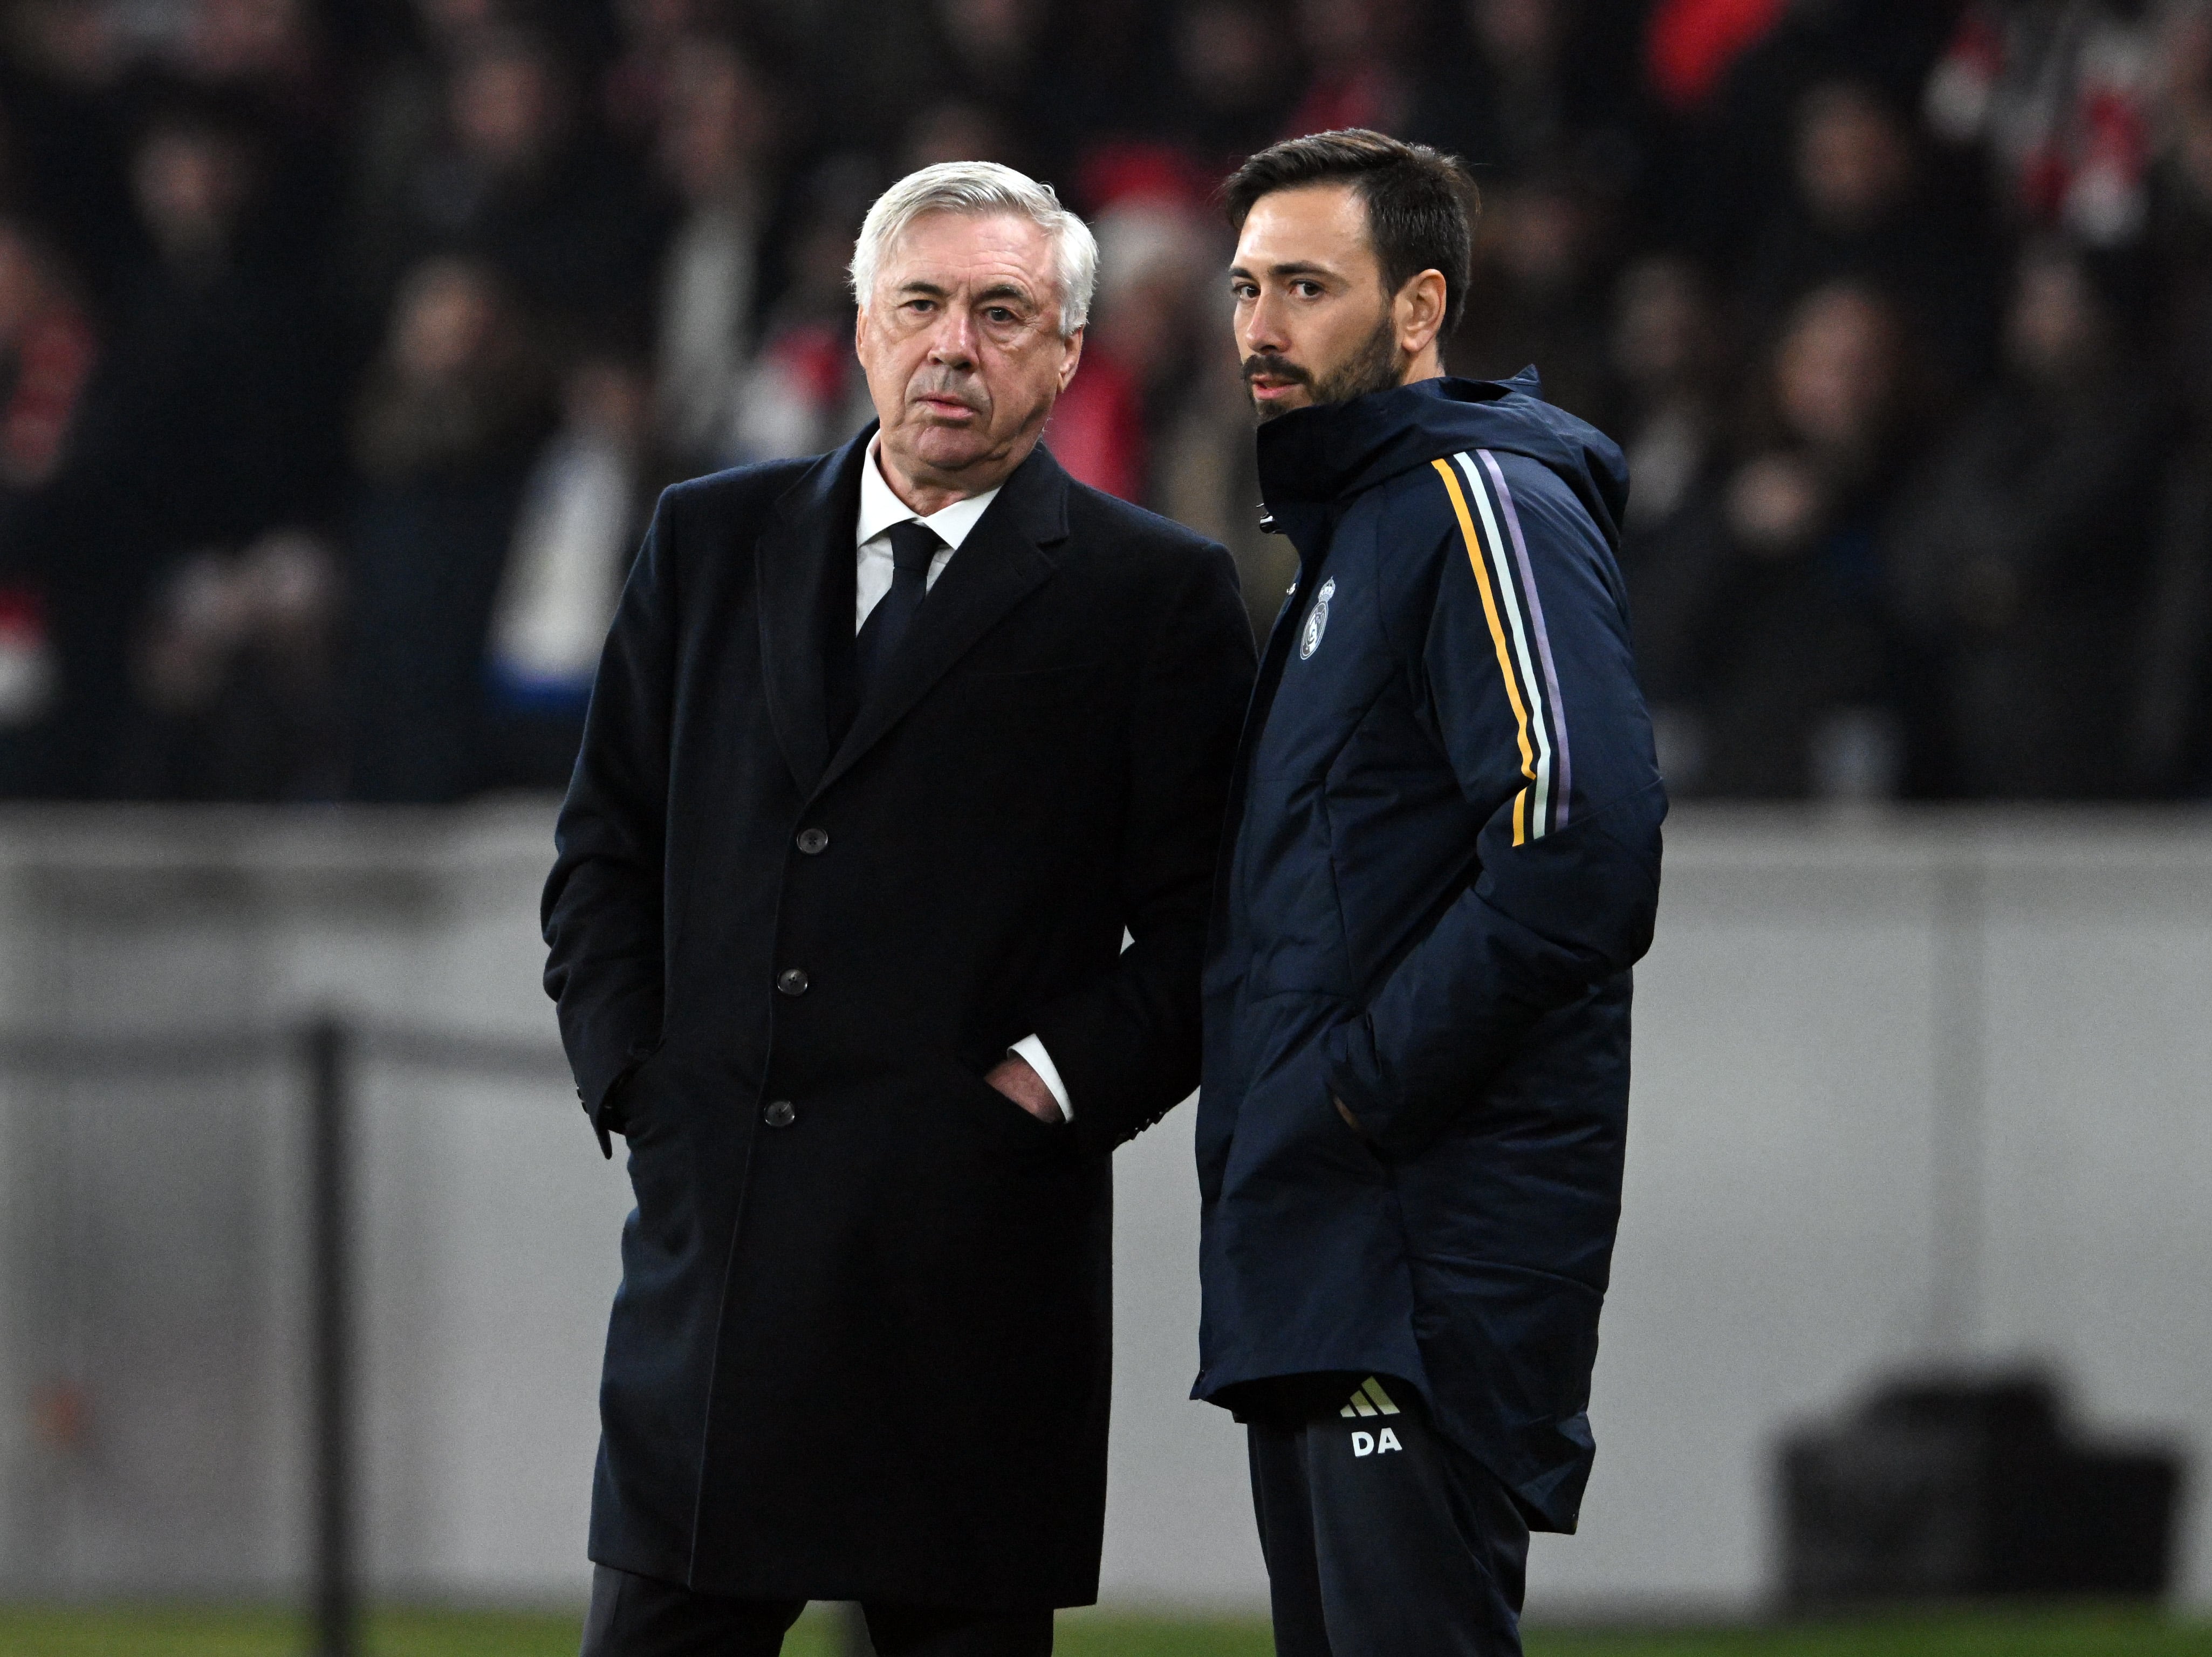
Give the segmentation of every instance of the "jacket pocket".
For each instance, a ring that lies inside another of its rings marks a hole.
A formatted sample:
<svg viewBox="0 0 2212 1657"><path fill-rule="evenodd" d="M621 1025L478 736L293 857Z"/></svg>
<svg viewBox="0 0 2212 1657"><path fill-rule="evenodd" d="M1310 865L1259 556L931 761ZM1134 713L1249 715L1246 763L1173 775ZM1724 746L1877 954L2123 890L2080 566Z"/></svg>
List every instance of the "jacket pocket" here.
<svg viewBox="0 0 2212 1657"><path fill-rule="evenodd" d="M1255 1182L1320 1190L1335 1185L1371 1186L1387 1183L1389 1173L1382 1159L1339 1114L1322 1063L1322 1036L1350 1009L1328 998L1304 996L1302 1012L1274 1034L1274 1057L1256 1076L1238 1113L1236 1133L1228 1157L1227 1181L1231 1186Z"/></svg>
<svg viewBox="0 0 2212 1657"><path fill-rule="evenodd" d="M1073 1137L1069 1124L1046 1122L1001 1092L981 1077L956 1064L950 1067L955 1082L951 1091L964 1120L981 1142L1014 1160L1047 1162L1072 1154Z"/></svg>

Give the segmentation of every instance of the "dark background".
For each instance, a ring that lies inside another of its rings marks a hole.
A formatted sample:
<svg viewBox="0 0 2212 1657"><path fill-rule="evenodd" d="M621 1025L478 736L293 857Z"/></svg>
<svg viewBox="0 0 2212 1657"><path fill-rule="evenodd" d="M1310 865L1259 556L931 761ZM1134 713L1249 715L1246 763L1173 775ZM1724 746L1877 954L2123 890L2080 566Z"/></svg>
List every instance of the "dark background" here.
<svg viewBox="0 0 2212 1657"><path fill-rule="evenodd" d="M1227 540L1264 627L1287 578L1285 548L1256 534L1249 424L1229 337L1218 179L1250 149L1287 134L1360 124L1443 146L1469 161L1485 197L1474 292L1449 367L1483 376L1536 364L1551 397L1620 440L1636 476L1623 559L1666 771L1678 796L1842 798L2193 798L2212 789L2205 634L2212 622L2212 18L2200 4L2086 0L1109 0L1052 7L1033 0L14 0L0 9L0 794L36 798L435 800L563 782L600 631L657 487L720 465L829 447L866 417L842 270L866 203L899 173L935 160L999 158L1052 181L1099 232L1103 274L1084 365L1047 438L1077 475Z"/></svg>

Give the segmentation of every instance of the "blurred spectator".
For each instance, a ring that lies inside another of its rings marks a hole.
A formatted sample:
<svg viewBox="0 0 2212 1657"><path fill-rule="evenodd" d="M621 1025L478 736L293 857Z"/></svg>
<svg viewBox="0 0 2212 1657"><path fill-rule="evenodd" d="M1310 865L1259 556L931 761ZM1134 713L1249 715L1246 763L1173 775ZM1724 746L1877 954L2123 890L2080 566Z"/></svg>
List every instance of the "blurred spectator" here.
<svg viewBox="0 0 2212 1657"><path fill-rule="evenodd" d="M854 350L854 308L847 274L858 227L876 188L876 173L865 157L848 155L819 167L802 194L788 240L785 290L768 317L760 349L739 393L734 459L757 459L824 452L848 437L874 415Z"/></svg>
<svg viewBox="0 0 2212 1657"><path fill-rule="evenodd" d="M2164 465L2160 402L2147 397L2112 302L2100 293L2083 255L2045 245L2023 258L2006 323L2003 376L1935 453L1926 481L1902 514L1891 545L1894 579L1920 666L1912 771L1918 792L1971 798L2076 798L2117 796L2130 783L2128 720L2135 705L2148 549Z"/></svg>
<svg viewBox="0 0 2212 1657"><path fill-rule="evenodd" d="M1983 148L2005 204L2031 227L2063 229L2095 247L2121 247L2138 239L2148 218L2147 175L2154 120L2154 23L2147 0L1979 0L1969 8L1926 85L1925 106L1931 127L1948 141Z"/></svg>
<svg viewBox="0 0 2212 1657"><path fill-rule="evenodd" d="M994 160L1029 171L1023 164L1022 149L1009 128L988 106L972 102L949 100L924 107L908 126L898 148L896 170L902 174L945 161L965 160Z"/></svg>
<svg viewBox="0 0 2212 1657"><path fill-rule="evenodd" d="M352 612L349 711L355 733L352 790L362 799L417 802L457 799L483 786L487 777L487 637L527 474L551 422L544 379L500 279L483 265L442 258L418 266L403 283L384 354L374 367L355 423L355 452L362 486L350 519Z"/></svg>
<svg viewBox="0 0 2212 1657"><path fill-rule="evenodd" d="M1170 23L1174 74L1158 84L1149 124L1187 145L1209 174L1218 180L1253 151L1281 135L1301 89L1292 63L1293 38L1284 17L1261 0L1193 0L1172 14Z"/></svg>
<svg viewBox="0 0 2212 1657"><path fill-rule="evenodd" d="M92 324L58 257L37 234L19 222L0 217L0 501L11 501L34 492L52 478L61 462L98 349Z"/></svg>
<svg viewBox="0 0 2212 1657"><path fill-rule="evenodd" d="M1765 365L1759 424L1747 457L1723 483L1715 528L1720 567L1703 624L1701 774L1680 779L1686 789L1739 797L1881 798L1903 785L1903 744L1893 699L1880 535L1917 437L1908 352L1896 309L1873 289L1838 282L1814 291L1794 309Z"/></svg>
<svg viewBox="0 0 2212 1657"><path fill-rule="evenodd" d="M669 481L652 455L652 386L641 365L613 354L586 355L564 378L562 394L562 425L538 455L525 485L515 528L492 615L488 661L492 709L489 782L501 786L544 788L565 787L579 744L593 676L629 562L649 518L656 485Z"/></svg>
<svg viewBox="0 0 2212 1657"><path fill-rule="evenodd" d="M1055 457L1079 479L1127 500L1145 504L1155 501L1149 433L1171 425L1191 385L1201 353L1220 343L1200 336L1204 324L1218 319L1218 309L1200 297L1206 259L1218 251L1189 211L1170 203L1141 199L1110 208L1093 223L1099 246L1099 282L1079 373L1056 405L1046 440Z"/></svg>
<svg viewBox="0 0 2212 1657"><path fill-rule="evenodd" d="M1644 106L1637 78L1634 32L1601 21L1607 9L1596 0L1459 0L1433 48L1419 52L1422 72L1406 122L1406 136L1430 143L1472 162L1481 182L1511 180L1548 169L1562 171L1588 188L1613 196L1639 184L1646 165Z"/></svg>
<svg viewBox="0 0 2212 1657"><path fill-rule="evenodd" d="M406 261L414 231L410 202L417 179L427 171L443 139L447 80L470 43L489 33L505 11L504 0L414 0L393 19L402 37L367 73L354 125L353 175L348 199L349 246L338 282L358 321L365 318L371 333L381 329L391 282Z"/></svg>
<svg viewBox="0 0 2212 1657"><path fill-rule="evenodd" d="M301 0L192 0L177 66L188 82L221 97L254 132L258 176L255 211L242 227L238 257L290 286L322 300L345 183L340 118L344 111Z"/></svg>
<svg viewBox="0 0 2212 1657"><path fill-rule="evenodd" d="M293 296L240 264L236 253L259 180L253 134L219 107L187 100L157 108L132 152L132 180L142 226L154 252L119 305L113 337L85 391L66 457L11 525L17 555L42 569L61 672L53 786L69 794L105 794L118 786L120 755L137 712L129 663L150 592L173 561L196 548L237 546L311 505L317 492L307 373L315 358Z"/></svg>
<svg viewBox="0 0 2212 1657"><path fill-rule="evenodd" d="M94 330L53 251L21 222L0 217L0 796L43 792L52 786L40 727L54 702L58 669L48 617L46 572L24 553L21 518L59 468L76 425L82 395L98 352Z"/></svg>
<svg viewBox="0 0 2212 1657"><path fill-rule="evenodd" d="M1047 440L1079 475L1195 525L1232 549L1256 627L1278 611L1293 551L1258 530L1249 405L1222 324L1221 242L1208 197L1228 166L1285 130L1370 122L1468 156L1488 198L1454 372L1504 375L1534 361L1549 396L1620 438L1634 473L1621 558L1668 772L1685 791L1765 796L2212 792L2212 11L2206 0L0 0L0 792L431 798L560 775L573 743L574 695L638 513L665 475L828 448L866 419L845 268L863 209L891 176L939 159L1000 158L1049 179L1097 225L1103 259L1085 364ZM2094 759L2065 737L2027 755L2023 719L2095 639L2136 665L2074 701L2126 727Z"/></svg>
<svg viewBox="0 0 2212 1657"><path fill-rule="evenodd" d="M1728 434L1721 396L1724 365L1718 307L1700 271L1680 256L1659 255L1637 262L1625 272L1617 288L1610 350L1617 415L1614 433L1629 462L1632 487L1622 530L1620 564L1628 589L1640 676L1652 713L1662 774L1693 786L1703 768L1703 723L1696 707L1706 644L1701 631L1725 566L1717 519Z"/></svg>
<svg viewBox="0 0 2212 1657"><path fill-rule="evenodd" d="M566 65L546 38L518 28L496 27L467 39L447 85L445 142L419 168L396 208L401 221L377 240L412 256L456 251L489 262L511 284L520 300L549 324L582 336L638 317L659 256L663 224L657 200L624 157L592 131Z"/></svg>
<svg viewBox="0 0 2212 1657"><path fill-rule="evenodd" d="M926 106L939 112L931 124L942 130L949 112L959 111L959 119L984 140L963 155L940 143L931 161L970 158L1001 159L1048 179L1065 173L1075 139L1069 119L1081 109L1068 59L1049 38L1052 9L1041 0L935 0L925 13L931 22L921 57L896 65L903 83L930 88ZM909 154L915 129L909 126Z"/></svg>
<svg viewBox="0 0 2212 1657"><path fill-rule="evenodd" d="M123 82L128 63L112 10L100 0L14 0L0 14L7 52L0 58L0 117L9 141L9 178L21 209L51 229L96 294L112 292L143 247L131 207L126 161L129 121Z"/></svg>
<svg viewBox="0 0 2212 1657"><path fill-rule="evenodd" d="M1252 416L1244 383L1232 363L1209 366L1182 422L1171 429L1158 470L1158 508L1226 546L1237 566L1244 601L1255 637L1263 645L1282 608L1298 566L1297 550L1286 537L1263 531L1256 464L1250 431Z"/></svg>
<svg viewBox="0 0 2212 1657"><path fill-rule="evenodd" d="M1872 87L1851 82L1829 82L1811 88L1800 105L1793 153L1793 189L1761 231L1747 286L1750 322L1762 331L1771 329L1797 299L1823 283L1844 278L1865 281L1905 300L1917 337L1934 343L1954 373L1964 379L1981 368L1989 357L1989 277L1984 267L1985 240L1964 203L1939 199L1919 161L1914 132Z"/></svg>
<svg viewBox="0 0 2212 1657"><path fill-rule="evenodd" d="M2164 112L2152 181L2150 246L2160 289L2157 324L2166 348L2142 368L2163 372L2159 391L2174 403L2180 427L2158 537L2146 636L2142 641L2143 681L2136 715L2133 780L2142 792L2212 796L2212 7L2185 3L2167 8L2162 17L2158 57Z"/></svg>
<svg viewBox="0 0 2212 1657"><path fill-rule="evenodd" d="M1313 71L1304 98L1287 122L1285 137L1361 126L1390 131L1406 130L1413 100L1413 86L1405 66L1413 21L1413 8L1402 0L1297 0L1295 11L1298 42ZM1460 94L1464 100L1470 89L1462 86Z"/></svg>
<svg viewBox="0 0 2212 1657"><path fill-rule="evenodd" d="M325 540L295 530L269 533L235 555L209 552L187 560L164 584L139 664L138 681L146 713L125 756L123 786L134 797L236 801L328 800L340 797L344 779L335 652L339 610L337 553Z"/></svg>
<svg viewBox="0 0 2212 1657"><path fill-rule="evenodd" d="M730 42L708 39L692 42L666 74L659 155L662 168L677 189L684 210L667 253L660 291L656 391L663 428L675 452L705 470L724 464L738 452L736 399L752 351L760 293L760 242L771 188L765 170L772 114L751 64Z"/></svg>
<svg viewBox="0 0 2212 1657"><path fill-rule="evenodd" d="M2161 39L2164 88L2161 143L2150 178L2149 253L2160 286L2160 322L2173 348L2166 362L2174 393L2186 404L2200 424L2212 416L2212 6L2191 5L2171 9Z"/></svg>
<svg viewBox="0 0 2212 1657"><path fill-rule="evenodd" d="M1506 377L1531 363L1540 367L1546 398L1589 420L1604 422L1604 221L1601 205L1562 170L1551 169L1486 195L1474 252L1474 264L1466 313L1447 353L1452 372L1486 378Z"/></svg>
<svg viewBox="0 0 2212 1657"><path fill-rule="evenodd" d="M1824 83L1844 82L1869 89L1878 100L1899 108L1915 104L1960 11L1961 0L1791 0L1778 6L1762 0L1681 0L1655 13L1654 33L1666 15L1757 15L1757 28L1729 39L1697 95L1685 101L1669 94L1661 64L1653 59L1658 95L1676 109L1663 167L1665 210L1654 217L1652 233L1694 247L1718 267L1743 257L1771 209L1790 193L1796 154L1793 138L1807 94Z"/></svg>
<svg viewBox="0 0 2212 1657"><path fill-rule="evenodd" d="M717 8L708 0L615 0L613 9L623 41L621 55L605 72L602 94L608 129L623 141L650 143L662 130L670 115L670 101L703 39L710 33Z"/></svg>

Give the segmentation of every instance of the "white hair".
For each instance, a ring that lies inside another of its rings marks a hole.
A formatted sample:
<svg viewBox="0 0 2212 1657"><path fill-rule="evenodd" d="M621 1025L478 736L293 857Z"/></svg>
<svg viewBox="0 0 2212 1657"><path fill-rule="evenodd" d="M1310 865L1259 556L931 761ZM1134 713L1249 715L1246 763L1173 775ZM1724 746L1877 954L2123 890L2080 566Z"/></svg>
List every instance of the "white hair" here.
<svg viewBox="0 0 2212 1657"><path fill-rule="evenodd" d="M882 258L916 220L935 212L980 215L1009 214L1026 218L1044 231L1050 240L1059 295L1061 334L1070 336L1086 324L1096 280L1098 249L1090 229L1079 217L1062 206L1052 188L1000 163L957 161L921 168L888 188L871 206L860 228L850 269L854 296L864 307L872 301Z"/></svg>

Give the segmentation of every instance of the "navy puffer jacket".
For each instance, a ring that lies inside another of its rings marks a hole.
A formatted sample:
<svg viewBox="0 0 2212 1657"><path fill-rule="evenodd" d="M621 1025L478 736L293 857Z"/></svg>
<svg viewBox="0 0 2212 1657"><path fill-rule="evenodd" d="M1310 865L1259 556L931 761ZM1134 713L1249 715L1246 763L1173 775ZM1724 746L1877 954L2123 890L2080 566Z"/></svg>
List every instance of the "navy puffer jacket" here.
<svg viewBox="0 0 2212 1657"><path fill-rule="evenodd" d="M1258 433L1266 506L1301 554L1300 575L1272 635L1240 750L1211 938L1198 1152L1203 1203L1204 1313L1197 1396L1233 1405L1256 1381L1333 1371L1392 1375L1416 1388L1438 1426L1514 1489L1540 1527L1573 1529L1593 1451L1585 1408L1619 1210L1629 1080L1631 967L1649 948L1656 913L1665 800L1635 673L1614 542L1627 479L1614 444L1540 399L1529 372L1506 383L1437 379L1279 417ZM1364 1142L1338 1116L1333 1095L1359 1117Z"/></svg>

